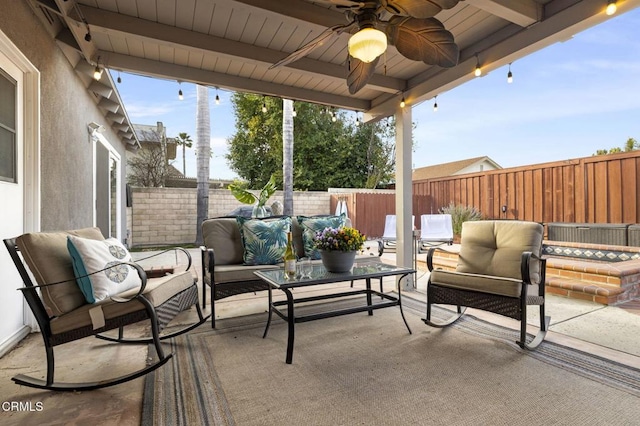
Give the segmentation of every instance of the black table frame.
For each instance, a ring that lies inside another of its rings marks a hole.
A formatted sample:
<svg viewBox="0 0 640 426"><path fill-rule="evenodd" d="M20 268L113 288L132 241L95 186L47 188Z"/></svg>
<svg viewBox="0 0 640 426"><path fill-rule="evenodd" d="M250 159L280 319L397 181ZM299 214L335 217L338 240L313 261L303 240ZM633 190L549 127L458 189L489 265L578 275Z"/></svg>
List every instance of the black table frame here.
<svg viewBox="0 0 640 426"><path fill-rule="evenodd" d="M315 264L312 278L305 278L297 277L292 280L284 279L282 268L276 269L256 271L255 274L269 285L268 294L269 309L267 322L263 335L264 339L267 335L270 327L273 311L288 323L288 331L286 361L287 365L292 363L295 334L295 323L304 322L367 311L370 316L377 309L398 306L403 320L408 332L413 334L403 313L401 299L401 279L412 273L416 273L414 269L398 267L378 262L364 261L366 262L356 262L351 272L341 273L328 273L321 264ZM355 295L366 295L366 304L332 311L327 311L296 317L294 308L295 304L308 302L343 298ZM351 281L366 279L366 288L303 298L295 299L290 289L309 286ZM383 292L382 278L389 276L399 276L396 282L398 297ZM286 300L273 302L272 289L282 290L286 296ZM371 286L371 279L380 279L380 291L373 290ZM373 303L373 296L380 297L381 302ZM287 305L286 312L282 312L278 307Z"/></svg>

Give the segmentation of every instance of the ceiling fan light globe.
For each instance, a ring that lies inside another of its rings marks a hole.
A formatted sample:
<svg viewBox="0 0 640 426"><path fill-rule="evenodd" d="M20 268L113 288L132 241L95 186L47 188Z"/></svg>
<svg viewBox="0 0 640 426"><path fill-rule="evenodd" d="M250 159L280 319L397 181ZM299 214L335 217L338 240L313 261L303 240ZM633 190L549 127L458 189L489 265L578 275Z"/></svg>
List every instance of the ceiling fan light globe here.
<svg viewBox="0 0 640 426"><path fill-rule="evenodd" d="M374 28L364 28L349 38L348 49L351 56L360 60L366 63L370 63L383 53L384 53L387 47L387 38L385 33Z"/></svg>

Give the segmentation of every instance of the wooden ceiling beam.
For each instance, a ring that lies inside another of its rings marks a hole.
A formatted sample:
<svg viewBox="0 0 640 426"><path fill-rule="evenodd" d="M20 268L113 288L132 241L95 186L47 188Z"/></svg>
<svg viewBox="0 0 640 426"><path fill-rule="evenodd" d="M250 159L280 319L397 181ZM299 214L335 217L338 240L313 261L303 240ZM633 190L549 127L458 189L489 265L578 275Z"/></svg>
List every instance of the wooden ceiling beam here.
<svg viewBox="0 0 640 426"><path fill-rule="evenodd" d="M341 96L323 92L282 85L276 83L261 81L249 78L228 75L169 63L100 51L99 54L109 63L109 67L128 72L138 73L153 77L191 82L212 87L218 87L236 91L260 94L338 107L353 110L366 111L370 106L369 101L345 96Z"/></svg>
<svg viewBox="0 0 640 426"><path fill-rule="evenodd" d="M541 20L542 16L542 6L533 0L465 0L466 4L471 5L522 27L527 27Z"/></svg>
<svg viewBox="0 0 640 426"><path fill-rule="evenodd" d="M139 37L153 42L171 45L177 48L197 49L205 53L213 53L264 66L273 64L285 57L286 53L275 50L252 45L157 23L137 18L124 16L117 13L85 6L80 6L81 10L91 27L92 32L117 33ZM307 58L303 58L288 65L288 68L308 74L344 81L347 76L346 66L323 62ZM395 93L405 88L407 83L403 80L377 74L369 80L367 88L384 92Z"/></svg>

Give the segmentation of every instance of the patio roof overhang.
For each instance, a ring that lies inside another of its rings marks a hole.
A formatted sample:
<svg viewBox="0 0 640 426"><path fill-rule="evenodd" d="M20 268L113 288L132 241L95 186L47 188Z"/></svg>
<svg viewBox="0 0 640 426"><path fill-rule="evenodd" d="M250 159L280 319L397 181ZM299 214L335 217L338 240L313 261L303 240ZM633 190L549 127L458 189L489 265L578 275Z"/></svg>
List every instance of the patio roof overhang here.
<svg viewBox="0 0 640 426"><path fill-rule="evenodd" d="M412 106L471 80L477 61L486 73L505 65L556 42L568 40L575 34L610 18L604 13L608 0L465 0L435 15L453 35L460 50L459 64L446 69L406 59L392 46L388 47L367 85L352 96L346 86L348 33L336 36L304 58L281 67L270 69L272 65L315 38L328 27L346 23L345 14L324 2L295 0L29 0L43 24L56 39L76 70L91 69L98 63L107 68L182 82L188 82L235 91L248 92L321 104L364 112L364 121L378 120L391 115L396 115L396 201L398 240L397 263L408 267L412 266L411 187ZM640 6L640 0L617 0L619 14ZM115 105L96 92L108 119ZM400 108L399 102L404 97L409 108Z"/></svg>
<svg viewBox="0 0 640 426"><path fill-rule="evenodd" d="M576 33L610 18L604 12L608 0L466 0L435 15L453 35L460 49L459 64L447 69L410 60L399 54L395 47L389 46L368 85L354 95L349 94L347 83L347 32L335 37L306 57L286 66L270 69L271 65L311 40L328 27L347 22L345 14L334 7L305 0L169 0L161 1L139 0L29 0L45 25L65 48L74 66L85 61L93 67L98 61L107 68L237 91L249 92L316 103L365 112L365 120L376 120L393 114L402 96L410 106L451 89L473 78L477 58L485 74L553 43L569 39ZM640 6L640 0L618 0L619 14ZM91 41L84 40L89 30Z"/></svg>

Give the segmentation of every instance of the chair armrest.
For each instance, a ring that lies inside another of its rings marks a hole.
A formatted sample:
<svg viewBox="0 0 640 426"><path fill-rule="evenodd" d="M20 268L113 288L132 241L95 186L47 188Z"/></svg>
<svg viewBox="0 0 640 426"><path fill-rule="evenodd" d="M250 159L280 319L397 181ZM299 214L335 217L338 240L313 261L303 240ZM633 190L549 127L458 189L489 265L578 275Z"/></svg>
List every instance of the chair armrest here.
<svg viewBox="0 0 640 426"><path fill-rule="evenodd" d="M440 247L430 247L428 250L426 260L427 265L428 269L430 272L434 270L433 263L433 257L435 252L438 251L445 253L454 254L457 252L453 251L447 250Z"/></svg>
<svg viewBox="0 0 640 426"><path fill-rule="evenodd" d="M384 251L384 241L380 239L381 240L377 240L378 246L378 256L381 257Z"/></svg>
<svg viewBox="0 0 640 426"><path fill-rule="evenodd" d="M215 257L213 248L208 248L204 246L200 246L202 267L203 278L208 271L213 277L213 273L215 265Z"/></svg>
<svg viewBox="0 0 640 426"><path fill-rule="evenodd" d="M540 285L541 283L543 288L544 286L546 274L546 259L536 255L528 251L522 252L521 263L521 269L522 281L527 284L532 284L530 274L530 268L531 258L540 262Z"/></svg>
<svg viewBox="0 0 640 426"><path fill-rule="evenodd" d="M147 275L143 268L139 265L135 263L131 262L122 262L121 264L128 265L136 269L136 271L141 280L140 288L137 293L130 298L125 298L114 296L110 298L115 302L121 303L125 303L143 296L142 295L145 289L147 282ZM102 272L103 271L98 271L94 273ZM113 265L109 266L113 268Z"/></svg>

